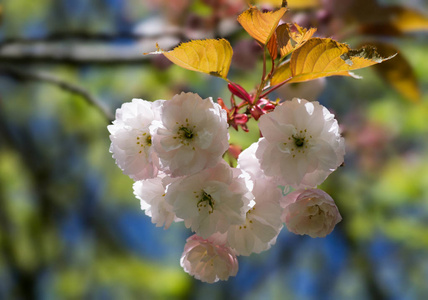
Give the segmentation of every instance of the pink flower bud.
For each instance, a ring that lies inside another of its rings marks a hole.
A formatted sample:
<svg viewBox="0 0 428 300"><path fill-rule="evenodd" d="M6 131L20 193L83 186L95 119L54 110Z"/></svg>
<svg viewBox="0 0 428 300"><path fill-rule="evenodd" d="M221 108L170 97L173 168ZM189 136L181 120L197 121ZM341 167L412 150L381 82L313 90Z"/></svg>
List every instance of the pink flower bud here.
<svg viewBox="0 0 428 300"><path fill-rule="evenodd" d="M265 105L262 110L266 113L267 112L269 112L275 109L276 106L273 104L269 103Z"/></svg>
<svg viewBox="0 0 428 300"><path fill-rule="evenodd" d="M238 124L246 124L248 120L248 119L247 115L243 114L236 114L234 118L235 119L235 123Z"/></svg>
<svg viewBox="0 0 428 300"><path fill-rule="evenodd" d="M263 110L258 106L254 106L253 108L252 106L250 113L251 111L251 114L256 121L264 114Z"/></svg>
<svg viewBox="0 0 428 300"><path fill-rule="evenodd" d="M281 200L281 205L284 209L282 219L285 223L289 231L302 235L306 234L312 237L324 237L330 233L331 233L337 223L341 221L342 219L333 199L325 192L319 189L308 189L306 190L297 190L289 194Z"/></svg>
<svg viewBox="0 0 428 300"><path fill-rule="evenodd" d="M232 94L250 103L252 102L251 97L245 89L239 85L235 83L229 83L228 86L229 89Z"/></svg>
<svg viewBox="0 0 428 300"><path fill-rule="evenodd" d="M213 283L219 280L226 280L231 276L236 276L238 269L238 261L232 249L220 244L217 238L209 239L205 240L197 235L194 235L188 238L180 262L181 265L186 272L198 279L204 282Z"/></svg>

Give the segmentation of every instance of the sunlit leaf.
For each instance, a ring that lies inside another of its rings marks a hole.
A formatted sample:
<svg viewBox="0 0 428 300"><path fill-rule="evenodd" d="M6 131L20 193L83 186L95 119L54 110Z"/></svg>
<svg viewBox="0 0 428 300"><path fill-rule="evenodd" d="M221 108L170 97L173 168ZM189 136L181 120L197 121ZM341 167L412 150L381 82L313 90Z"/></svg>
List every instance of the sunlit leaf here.
<svg viewBox="0 0 428 300"><path fill-rule="evenodd" d="M415 10L402 6L383 6L372 0L368 3L362 5L357 2L348 10L349 18L353 18L360 25L364 27L368 27L370 31L376 33L376 27L384 28L388 28L401 33L405 33L417 31L428 31L428 16L425 15Z"/></svg>
<svg viewBox="0 0 428 300"><path fill-rule="evenodd" d="M282 57L286 56L293 51L299 48L313 36L317 29L313 28L308 29L301 27L297 24L292 25L288 24L283 24L278 27L276 31L278 38L278 42L280 50L281 56ZM293 26L294 28L290 27Z"/></svg>
<svg viewBox="0 0 428 300"><path fill-rule="evenodd" d="M215 39L209 39L205 40L193 40L189 42L183 43L170 51L162 51L157 44L157 52L145 53L146 54L162 54L175 64L189 70L201 72L219 77L226 78L229 70L233 53L232 47L228 41L224 39L217 40Z"/></svg>
<svg viewBox="0 0 428 300"><path fill-rule="evenodd" d="M333 76L354 76L348 71L364 68L381 62L392 57L384 58L379 55L374 47L366 46L358 50L351 50L348 45L340 43L331 39L323 38L312 38L306 42L303 46L296 50L292 53L289 65L290 72L286 67L279 67L271 80L271 86L280 83L290 77L289 74L291 71L292 79L288 82L301 82L311 80L322 77Z"/></svg>
<svg viewBox="0 0 428 300"><path fill-rule="evenodd" d="M251 7L238 16L238 21L247 32L255 39L262 44L266 45L270 39L278 25L279 21L285 13L287 9L283 7L273 12L263 12L259 11L256 7Z"/></svg>
<svg viewBox="0 0 428 300"><path fill-rule="evenodd" d="M267 48L273 60L274 60L277 58L278 54L278 45L277 36L275 32L274 32L267 45Z"/></svg>
<svg viewBox="0 0 428 300"><path fill-rule="evenodd" d="M381 77L393 87L401 94L407 99L413 101L419 101L421 97L421 93L418 84L416 76L411 66L403 55L399 53L394 60L388 61L381 64L375 66L375 69ZM399 51L392 45L378 42L374 43L374 44L380 53L384 55L392 55Z"/></svg>
<svg viewBox="0 0 428 300"><path fill-rule="evenodd" d="M319 0L287 0L287 7L295 10L300 9L307 9L319 7L321 5L321 1ZM284 2L283 0L255 0L250 2L257 4L269 4L275 7L278 7L283 6Z"/></svg>
<svg viewBox="0 0 428 300"><path fill-rule="evenodd" d="M290 65L290 61L287 62L279 66L274 73L270 83L272 84L270 85L275 85L284 81L291 78L292 76Z"/></svg>
<svg viewBox="0 0 428 300"><path fill-rule="evenodd" d="M303 9L316 8L320 6L321 5L321 1L319 0L289 0L287 1L289 9Z"/></svg>
<svg viewBox="0 0 428 300"><path fill-rule="evenodd" d="M383 14L389 15L390 23L402 32L424 31L428 31L428 17L422 14L417 11L409 9L405 7L395 6L388 7L382 8L380 12Z"/></svg>

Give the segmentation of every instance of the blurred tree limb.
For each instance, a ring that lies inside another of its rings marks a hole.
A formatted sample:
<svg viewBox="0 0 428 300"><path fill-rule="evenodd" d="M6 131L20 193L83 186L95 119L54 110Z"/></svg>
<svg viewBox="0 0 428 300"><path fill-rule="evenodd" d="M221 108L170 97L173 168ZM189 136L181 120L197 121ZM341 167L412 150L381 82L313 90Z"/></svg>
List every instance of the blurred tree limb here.
<svg viewBox="0 0 428 300"><path fill-rule="evenodd" d="M136 43L129 45L118 44L114 45L108 45L101 43L79 43L70 41L68 42L47 42L37 41L27 42L29 41L10 43L0 45L0 62L7 63L32 63L36 62L51 63L57 63L77 65L86 64L127 64L144 63L149 61L147 57L143 55L143 52L148 52L154 50L156 41L151 39L150 42L146 42L142 44Z"/></svg>
<svg viewBox="0 0 428 300"><path fill-rule="evenodd" d="M114 116L110 109L106 107L102 101L94 96L89 92L85 89L75 84L66 81L51 74L44 72L39 71L37 72L29 72L23 71L13 67L7 66L0 66L0 74L6 75L14 78L18 80L29 81L39 81L49 83L55 85L64 90L78 95L85 99L86 102L93 106L110 122L114 120Z"/></svg>

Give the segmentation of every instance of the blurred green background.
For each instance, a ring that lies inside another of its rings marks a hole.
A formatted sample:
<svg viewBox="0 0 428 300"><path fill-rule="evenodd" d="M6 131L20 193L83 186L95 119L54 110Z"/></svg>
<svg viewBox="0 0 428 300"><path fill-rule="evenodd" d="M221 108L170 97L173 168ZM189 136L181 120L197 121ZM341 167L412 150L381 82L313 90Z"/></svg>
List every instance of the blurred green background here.
<svg viewBox="0 0 428 300"><path fill-rule="evenodd" d="M169 230L157 229L140 209L139 203L132 193L132 181L119 170L108 151L110 142L107 127L116 108L135 97L148 100L169 99L180 91L193 91L204 97L230 99L226 83L220 79L174 67L161 56L142 56L143 52L154 51L156 41L165 50L190 39L225 37L230 41L235 51L229 78L250 90L258 83L261 72L260 49L236 23L236 16L247 7L242 0L197 1L133 0L4 0L0 7L0 299L426 299L428 292L428 50L427 28L428 4L423 0L403 1L340 0L306 1L289 1L291 10L284 20L318 28L318 37L333 37L354 47L370 42L379 44L379 50L400 53L385 67L359 70L362 80L335 77L283 88L275 95L284 99L298 97L319 101L336 114L347 142L345 165L332 174L322 186L336 201L343 218L330 235L322 239L294 235L283 229L275 246L262 254L239 258L240 268L238 275L228 281L209 285L195 280L181 269L179 261L186 238L191 234L181 223L173 224ZM245 148L259 137L257 127L253 123L249 133L231 131L231 140Z"/></svg>

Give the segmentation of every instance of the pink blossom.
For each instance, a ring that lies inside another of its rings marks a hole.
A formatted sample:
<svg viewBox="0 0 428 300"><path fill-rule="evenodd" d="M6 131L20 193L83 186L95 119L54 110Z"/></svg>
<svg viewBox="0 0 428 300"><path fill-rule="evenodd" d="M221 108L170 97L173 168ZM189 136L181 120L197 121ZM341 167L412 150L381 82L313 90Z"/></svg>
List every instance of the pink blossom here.
<svg viewBox="0 0 428 300"><path fill-rule="evenodd" d="M282 218L290 232L302 235L306 234L314 238L317 237L324 237L332 232L336 224L342 220L341 216L333 199L325 192L319 189L309 189L305 190L298 190L291 193L284 197L280 205L284 207Z"/></svg>
<svg viewBox="0 0 428 300"><path fill-rule="evenodd" d="M261 172L259 162L255 156L256 144L253 144L242 152L238 159L238 167L247 172L254 184L251 191L254 196L254 204L250 210L246 213L246 219L244 224L236 225L231 226L227 232L228 242L231 247L240 255L249 255L252 253L259 253L268 249L275 243L278 235L283 226L281 220L282 208L280 205L280 201L282 194L280 190L275 183Z"/></svg>
<svg viewBox="0 0 428 300"><path fill-rule="evenodd" d="M188 238L180 262L181 265L185 271L199 280L209 283L213 283L222 280L226 280L231 276L236 276L238 269L238 261L234 251L230 248L219 242L218 238L214 238L204 239L196 235L194 235Z"/></svg>

